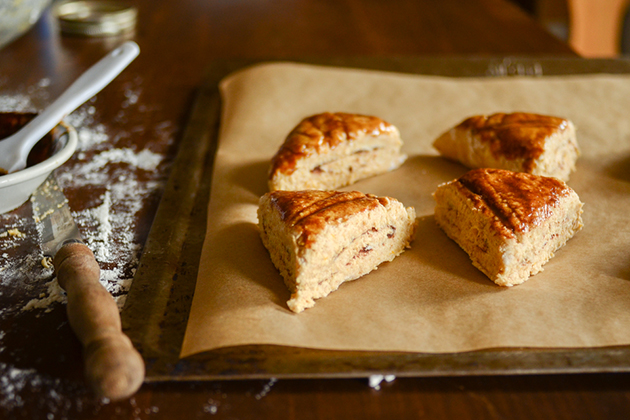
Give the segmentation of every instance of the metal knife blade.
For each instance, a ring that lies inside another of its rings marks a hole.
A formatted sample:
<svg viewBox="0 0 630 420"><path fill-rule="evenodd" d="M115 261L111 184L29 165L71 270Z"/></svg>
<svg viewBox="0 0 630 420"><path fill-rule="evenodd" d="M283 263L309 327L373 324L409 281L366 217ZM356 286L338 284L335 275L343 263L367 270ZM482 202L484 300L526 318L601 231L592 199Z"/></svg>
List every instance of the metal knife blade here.
<svg viewBox="0 0 630 420"><path fill-rule="evenodd" d="M54 257L59 249L65 244L70 243L83 243L80 233L73 218L66 198L62 190L59 186L53 173L51 173L47 179L33 193L31 199L33 206L34 217L40 231L42 242L42 249L45 256Z"/></svg>
<svg viewBox="0 0 630 420"><path fill-rule="evenodd" d="M111 295L100 282L100 267L92 252L84 243L73 219L66 199L53 174L32 194L33 213L42 238L42 249L44 254L52 257L58 283L67 293L67 313L69 324L83 346L86 379L98 396L116 400L130 397L143 383L145 372L144 361L129 339L122 331L120 315L116 303Z"/></svg>

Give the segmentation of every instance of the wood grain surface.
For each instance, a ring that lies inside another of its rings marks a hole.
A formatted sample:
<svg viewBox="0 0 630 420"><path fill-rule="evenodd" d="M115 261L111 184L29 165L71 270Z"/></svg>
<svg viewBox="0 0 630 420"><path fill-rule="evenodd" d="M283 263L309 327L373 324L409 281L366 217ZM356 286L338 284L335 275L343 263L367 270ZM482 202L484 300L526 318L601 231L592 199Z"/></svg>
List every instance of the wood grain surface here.
<svg viewBox="0 0 630 420"><path fill-rule="evenodd" d="M0 94L26 95L39 109L49 103L96 60L128 38L140 44L141 55L89 105L91 114L118 147L134 151L148 150L164 158L154 173L110 173L112 186L119 178L132 175L156 186L143 200L126 232L142 251L190 114L193 101L211 63L229 59L271 59L357 57L399 57L404 68L404 59L428 58L434 68L441 68L440 57L463 59L494 58L502 64L505 57L532 56L577 57L569 47L546 32L524 12L505 0L394 0L240 0L137 0L129 2L139 9L136 32L126 37L86 38L61 35L54 17L48 12L32 30L0 51ZM300 419L374 418L494 419L505 418L604 419L627 418L630 413L630 377L625 374L606 374L398 378L374 388L364 379L208 381L169 381L144 384L136 395L119 403L100 400L91 394L83 378L82 348L68 324L64 304L54 303L45 310L22 311L24 304L44 288L45 276L33 280L29 273L9 268L0 272L0 418L137 419L181 419L204 418L246 419L275 418ZM71 208L80 214L91 209L109 192L105 186L86 186L78 176L75 187L69 180L66 189ZM1 249L2 263L37 257L37 232L27 223L19 226L28 236ZM32 210L26 204L8 216L3 214L0 235L15 220L28 220ZM131 278L137 266L137 258L121 262L121 276ZM88 150L68 164L89 162L93 152ZM111 211L123 211L125 203L118 203ZM96 227L79 224L85 234ZM47 93L42 96L32 89L38 86ZM102 271L111 267L101 261Z"/></svg>

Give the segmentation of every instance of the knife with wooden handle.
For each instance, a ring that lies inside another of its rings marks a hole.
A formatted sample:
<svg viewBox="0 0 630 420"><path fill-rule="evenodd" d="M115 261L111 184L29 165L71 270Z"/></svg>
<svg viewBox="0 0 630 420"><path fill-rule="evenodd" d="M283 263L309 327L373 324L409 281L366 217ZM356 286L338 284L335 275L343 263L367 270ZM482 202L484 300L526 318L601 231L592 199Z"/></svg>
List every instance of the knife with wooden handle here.
<svg viewBox="0 0 630 420"><path fill-rule="evenodd" d="M100 268L92 252L83 242L77 227L73 219L65 197L52 173L47 179L32 195L33 213L42 237L42 248L44 255L52 257L58 283L67 293L67 314L70 325L83 346L86 379L98 397L108 398L113 401L128 398L136 392L144 380L145 368L143 359L133 346L130 340L122 331L119 310L113 298L100 282Z"/></svg>

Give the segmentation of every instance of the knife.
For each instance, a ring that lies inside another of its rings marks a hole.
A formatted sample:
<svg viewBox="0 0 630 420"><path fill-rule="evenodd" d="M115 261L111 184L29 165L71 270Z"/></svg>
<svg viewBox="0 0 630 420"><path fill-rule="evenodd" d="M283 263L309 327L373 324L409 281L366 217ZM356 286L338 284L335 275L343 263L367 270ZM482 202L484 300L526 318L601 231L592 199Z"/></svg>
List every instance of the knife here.
<svg viewBox="0 0 630 420"><path fill-rule="evenodd" d="M44 256L52 257L58 283L67 292L67 314L70 325L83 346L85 375L87 381L97 396L114 401L124 399L134 394L143 383L145 372L144 361L122 330L119 310L113 298L100 282L100 267L92 252L84 243L70 211L67 200L52 173L42 185L35 190L32 196L33 214L41 235Z"/></svg>

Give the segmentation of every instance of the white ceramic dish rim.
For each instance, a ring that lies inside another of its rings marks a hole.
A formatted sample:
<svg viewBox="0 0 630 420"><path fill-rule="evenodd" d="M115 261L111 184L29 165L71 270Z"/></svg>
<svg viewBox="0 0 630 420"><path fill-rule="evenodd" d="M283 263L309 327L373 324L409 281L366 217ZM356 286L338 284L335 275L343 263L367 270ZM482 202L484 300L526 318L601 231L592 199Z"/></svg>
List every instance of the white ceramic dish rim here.
<svg viewBox="0 0 630 420"><path fill-rule="evenodd" d="M69 136L66 143L59 151L43 161L39 163L16 172L0 176L0 200L5 199L3 191L11 187L17 187L17 185L42 175L50 173L68 160L72 156L76 149L78 142L78 136L74 127L64 122L60 122L56 128L61 127L63 131L59 134L59 138L65 135Z"/></svg>

